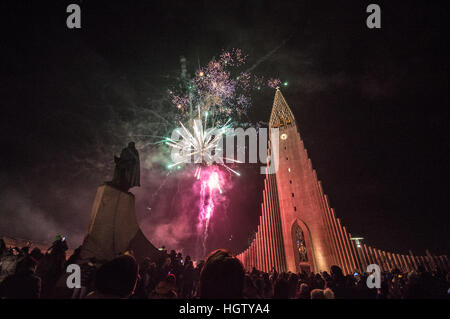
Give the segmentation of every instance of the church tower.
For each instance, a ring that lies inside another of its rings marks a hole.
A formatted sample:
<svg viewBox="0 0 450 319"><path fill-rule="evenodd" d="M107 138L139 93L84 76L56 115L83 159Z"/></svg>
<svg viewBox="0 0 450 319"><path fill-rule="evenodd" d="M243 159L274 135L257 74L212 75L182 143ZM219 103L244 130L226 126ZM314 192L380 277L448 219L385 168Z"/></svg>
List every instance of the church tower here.
<svg viewBox="0 0 450 319"><path fill-rule="evenodd" d="M298 272L302 270L313 271L321 271L328 270L331 265L332 255L325 217L324 208L321 204L321 194L318 186L317 177L300 136L295 119L280 90L277 89L270 118L269 128L279 128L278 141L279 154L278 159L278 169L276 173L277 189L286 259L287 271Z"/></svg>
<svg viewBox="0 0 450 319"><path fill-rule="evenodd" d="M436 256L427 251L427 256L417 256L412 253L406 254L398 254L380 250L360 243L361 238L352 238L331 207L313 168L302 140L293 114L279 89L277 89L275 95L268 128L279 129L279 134L270 135L269 151L276 161L278 168L275 174L267 172L264 183L263 200L256 235L249 247L237 256L247 270L254 268L267 272L274 268L280 272L290 271L296 273L303 271L310 271L314 272L329 271L332 265L340 266L345 274L351 274L355 271L364 272L369 264L376 264L384 271L400 270L406 272L417 270L420 265L428 270L439 269L450 271L450 264L446 255ZM276 145L278 145L278 158L276 154ZM274 138L278 138L276 144Z"/></svg>

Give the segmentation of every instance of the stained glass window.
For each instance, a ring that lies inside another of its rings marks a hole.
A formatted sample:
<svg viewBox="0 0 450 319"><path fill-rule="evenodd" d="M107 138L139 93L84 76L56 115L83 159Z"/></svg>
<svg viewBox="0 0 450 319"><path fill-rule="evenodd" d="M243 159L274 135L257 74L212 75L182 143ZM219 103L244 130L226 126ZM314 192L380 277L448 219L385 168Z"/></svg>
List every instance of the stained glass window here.
<svg viewBox="0 0 450 319"><path fill-rule="evenodd" d="M303 232L299 226L297 224L297 226L295 229L295 234L296 248L298 252L299 256L299 261L302 262L307 262L308 260L307 251Z"/></svg>

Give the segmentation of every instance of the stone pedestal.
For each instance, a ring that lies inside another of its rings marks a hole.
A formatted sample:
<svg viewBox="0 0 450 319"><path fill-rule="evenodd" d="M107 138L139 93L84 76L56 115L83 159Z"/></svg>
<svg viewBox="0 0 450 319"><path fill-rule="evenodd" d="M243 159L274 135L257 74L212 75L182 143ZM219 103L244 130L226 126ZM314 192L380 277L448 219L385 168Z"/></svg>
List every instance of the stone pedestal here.
<svg viewBox="0 0 450 319"><path fill-rule="evenodd" d="M87 234L84 240L81 251L81 258L85 260L94 257L100 261L105 261L110 260L128 250L135 250L140 253L134 257L139 261L146 257L156 258L159 251L145 238L138 225L135 210L135 199L133 194L123 192L111 186L105 184L99 187L92 208L91 217Z"/></svg>

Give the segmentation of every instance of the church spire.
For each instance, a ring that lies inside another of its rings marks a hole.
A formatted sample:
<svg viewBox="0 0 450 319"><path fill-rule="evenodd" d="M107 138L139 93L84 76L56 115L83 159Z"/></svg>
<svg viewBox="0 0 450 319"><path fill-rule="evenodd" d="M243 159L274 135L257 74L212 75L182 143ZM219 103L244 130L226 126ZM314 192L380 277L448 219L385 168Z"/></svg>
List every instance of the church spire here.
<svg viewBox="0 0 450 319"><path fill-rule="evenodd" d="M295 125L295 119L292 112L278 87L276 91L272 110L269 123L269 127L273 127L274 128L286 126Z"/></svg>

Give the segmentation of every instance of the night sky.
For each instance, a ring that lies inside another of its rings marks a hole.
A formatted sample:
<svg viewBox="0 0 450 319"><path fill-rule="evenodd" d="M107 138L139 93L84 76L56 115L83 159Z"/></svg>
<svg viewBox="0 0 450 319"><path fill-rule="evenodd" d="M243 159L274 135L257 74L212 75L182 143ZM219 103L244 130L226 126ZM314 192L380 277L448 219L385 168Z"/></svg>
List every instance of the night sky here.
<svg viewBox="0 0 450 319"><path fill-rule="evenodd" d="M427 247L434 253L450 253L448 202L448 141L449 71L448 28L444 23L448 17L437 1L375 1L382 9L382 29L373 31L366 27L366 6L373 1L342 1L329 3L321 1L165 1L13 1L2 3L0 144L0 234L49 242L58 233L66 234L72 249L80 244L86 231L96 188L112 176L113 158L128 143L130 131L137 127L147 130L157 126L169 105L164 100L180 73L180 56L185 56L190 74L225 49L240 48L249 56L248 64L256 74L288 81L283 93L295 116L306 148L332 206L352 235L365 237L365 242L380 249L404 253L409 249L422 254ZM196 238L192 228L192 200L189 196L190 177L180 172L166 178L165 159L144 139L136 139L142 162L142 188L132 190L137 199L137 214L146 236L156 244L195 254ZM257 166L247 165L240 168L242 177L231 178L225 201L213 222L208 249L225 247L237 252L246 248L248 236L256 230L264 182ZM266 89L256 95L249 116L250 121L268 121L275 91ZM69 31L66 26L66 5L79 2L82 13L82 29Z"/></svg>

